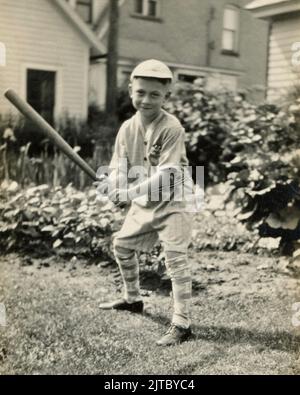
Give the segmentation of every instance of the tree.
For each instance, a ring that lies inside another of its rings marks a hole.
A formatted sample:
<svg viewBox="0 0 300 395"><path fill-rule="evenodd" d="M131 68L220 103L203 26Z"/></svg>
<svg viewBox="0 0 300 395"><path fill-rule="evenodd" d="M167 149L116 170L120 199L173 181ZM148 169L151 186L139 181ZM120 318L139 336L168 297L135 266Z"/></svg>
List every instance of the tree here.
<svg viewBox="0 0 300 395"><path fill-rule="evenodd" d="M107 78L106 101L106 110L109 117L113 119L116 118L117 108L117 88L118 90L117 81L118 55L118 44L119 22L119 0L109 0L109 23L108 46L107 69Z"/></svg>

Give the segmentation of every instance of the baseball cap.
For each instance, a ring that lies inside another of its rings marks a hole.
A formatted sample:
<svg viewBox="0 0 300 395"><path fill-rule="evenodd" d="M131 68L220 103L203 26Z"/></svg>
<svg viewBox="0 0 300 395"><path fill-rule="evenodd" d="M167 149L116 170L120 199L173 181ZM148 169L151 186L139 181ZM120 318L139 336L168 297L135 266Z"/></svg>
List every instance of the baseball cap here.
<svg viewBox="0 0 300 395"><path fill-rule="evenodd" d="M168 79L173 80L173 75L169 67L160 61L154 59L150 59L143 62L136 66L131 75L131 81L136 77L146 77L151 78Z"/></svg>

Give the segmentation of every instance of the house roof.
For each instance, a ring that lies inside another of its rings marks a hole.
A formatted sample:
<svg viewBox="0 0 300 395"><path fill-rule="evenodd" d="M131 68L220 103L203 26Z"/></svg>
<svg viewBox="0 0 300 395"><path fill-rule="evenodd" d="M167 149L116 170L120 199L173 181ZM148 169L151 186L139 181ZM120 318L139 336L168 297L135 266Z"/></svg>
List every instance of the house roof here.
<svg viewBox="0 0 300 395"><path fill-rule="evenodd" d="M259 8L276 4L281 3L287 2L290 0L255 0L246 6L247 9L254 9Z"/></svg>
<svg viewBox="0 0 300 395"><path fill-rule="evenodd" d="M256 17L263 18L272 18L273 16L290 13L300 11L300 0L254 0L248 4L245 8L253 12Z"/></svg>
<svg viewBox="0 0 300 395"><path fill-rule="evenodd" d="M92 48L101 53L99 54L105 54L107 51L106 47L90 28L80 17L65 0L50 0L51 3L55 3L77 29L88 43L89 43Z"/></svg>

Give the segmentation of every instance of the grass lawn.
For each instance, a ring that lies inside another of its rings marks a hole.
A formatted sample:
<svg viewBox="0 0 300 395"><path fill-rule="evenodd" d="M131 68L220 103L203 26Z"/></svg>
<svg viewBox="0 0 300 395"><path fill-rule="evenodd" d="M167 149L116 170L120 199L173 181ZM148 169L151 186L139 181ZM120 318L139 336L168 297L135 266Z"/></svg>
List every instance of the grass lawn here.
<svg viewBox="0 0 300 395"><path fill-rule="evenodd" d="M298 301L296 294L300 281L277 271L275 258L262 257L234 252L192 253L194 288L192 311L195 339L176 347L162 348L155 346L155 342L167 329L171 314L171 299L168 292L145 292L146 311L143 316L124 312L100 311L97 305L108 297L120 296L117 290L118 276L115 268L102 268L98 266L85 266L82 261L76 266L53 258L49 267L42 266L43 262L14 254L1 257L0 266L0 301L5 303L7 314L7 326L0 328L0 374L168 374L189 375L200 374L300 374L299 346L300 342L300 329L292 326L292 304ZM148 283L142 282L143 289L149 289Z"/></svg>

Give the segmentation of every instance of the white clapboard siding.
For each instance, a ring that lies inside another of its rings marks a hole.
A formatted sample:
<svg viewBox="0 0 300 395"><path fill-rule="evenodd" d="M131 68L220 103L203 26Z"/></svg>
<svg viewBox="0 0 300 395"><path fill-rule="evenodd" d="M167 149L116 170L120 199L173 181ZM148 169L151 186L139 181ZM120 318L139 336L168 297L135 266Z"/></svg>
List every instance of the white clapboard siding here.
<svg viewBox="0 0 300 395"><path fill-rule="evenodd" d="M7 62L6 67L0 67L0 113L5 113L11 110L12 106L3 98L3 92L9 88L13 88L24 97L26 96L26 67L57 71L57 92L55 113L56 117L67 111L70 115L85 118L87 113L88 89L89 45L78 30L55 4L52 0L0 0L0 41L5 43L7 50Z"/></svg>
<svg viewBox="0 0 300 395"><path fill-rule="evenodd" d="M273 74L269 79L269 84L271 85L272 83L281 82L291 82L295 80L296 75L290 72L284 72L286 73L277 74Z"/></svg>
<svg viewBox="0 0 300 395"><path fill-rule="evenodd" d="M279 59L276 64L277 65L273 67L273 73L277 73L279 69L283 71L289 70L291 66L291 64L290 59Z"/></svg>
<svg viewBox="0 0 300 395"><path fill-rule="evenodd" d="M269 76L269 82L273 80L277 80L292 79L295 77L294 74L292 67L290 67L290 65L285 66L287 67L277 67L273 70L272 75Z"/></svg>
<svg viewBox="0 0 300 395"><path fill-rule="evenodd" d="M278 98L298 81L300 73L300 65L298 66L293 65L292 60L294 52L292 50L292 45L296 42L300 42L300 16L296 16L291 13L290 17L285 17L281 20L276 20L273 22L270 39L268 74L268 84L269 88L268 99L273 100Z"/></svg>

